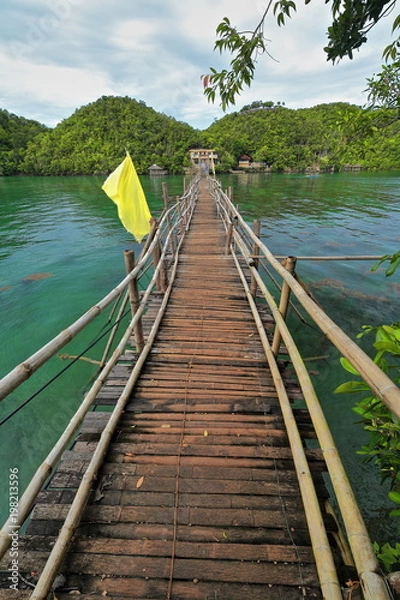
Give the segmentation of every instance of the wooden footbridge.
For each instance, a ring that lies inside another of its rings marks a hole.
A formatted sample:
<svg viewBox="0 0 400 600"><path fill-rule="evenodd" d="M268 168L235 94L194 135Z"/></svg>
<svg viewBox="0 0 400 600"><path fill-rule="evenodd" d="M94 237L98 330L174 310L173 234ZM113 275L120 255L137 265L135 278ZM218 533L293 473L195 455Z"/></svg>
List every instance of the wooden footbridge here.
<svg viewBox="0 0 400 600"><path fill-rule="evenodd" d="M308 374L284 320L291 294L394 412L399 415L400 391L317 306L294 276L294 258L280 264L245 223L215 179L197 177L173 206L165 192L166 208L135 264L127 252L128 276L109 295L66 330L0 381L1 398L8 395L127 289L133 318L110 358L104 358L100 374L58 442L35 475L1 532L0 549L2 558L0 598L65 599L75 595L83 599L254 600L360 597L371 600L392 598L379 568L364 524ZM282 280L279 307L266 285L262 269L266 264ZM138 293L137 281L152 262L151 281L147 289ZM339 515L334 515L322 475L330 478ZM28 525L23 535L18 529L27 519Z"/></svg>

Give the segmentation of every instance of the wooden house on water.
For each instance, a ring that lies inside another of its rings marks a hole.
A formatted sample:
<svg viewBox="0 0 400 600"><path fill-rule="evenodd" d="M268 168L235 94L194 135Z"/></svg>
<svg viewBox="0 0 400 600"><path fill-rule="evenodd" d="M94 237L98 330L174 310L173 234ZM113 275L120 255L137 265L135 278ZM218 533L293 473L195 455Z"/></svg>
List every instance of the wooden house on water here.
<svg viewBox="0 0 400 600"><path fill-rule="evenodd" d="M158 164L154 164L150 166L148 170L150 176L163 176L168 175L168 169L163 168L157 165Z"/></svg>

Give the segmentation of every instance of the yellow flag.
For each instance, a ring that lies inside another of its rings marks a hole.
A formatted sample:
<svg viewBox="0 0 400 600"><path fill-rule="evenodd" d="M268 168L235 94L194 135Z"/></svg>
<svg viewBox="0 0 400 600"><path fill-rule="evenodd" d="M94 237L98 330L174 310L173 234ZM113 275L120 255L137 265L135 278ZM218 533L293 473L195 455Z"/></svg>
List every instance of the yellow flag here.
<svg viewBox="0 0 400 600"><path fill-rule="evenodd" d="M147 203L143 189L132 161L128 152L126 157L122 162L107 178L102 187L103 190L117 206L118 210L118 215L125 229L131 233L139 243L142 238L150 232L150 225L151 215Z"/></svg>

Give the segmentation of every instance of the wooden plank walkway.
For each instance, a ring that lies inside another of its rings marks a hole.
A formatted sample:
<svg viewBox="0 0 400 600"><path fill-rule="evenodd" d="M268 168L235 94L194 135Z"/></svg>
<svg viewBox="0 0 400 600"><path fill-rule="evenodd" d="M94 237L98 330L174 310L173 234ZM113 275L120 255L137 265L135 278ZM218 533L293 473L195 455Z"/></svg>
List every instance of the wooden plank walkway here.
<svg viewBox="0 0 400 600"><path fill-rule="evenodd" d="M321 598L303 507L276 394L247 301L231 258L224 255L225 235L204 182L182 253L176 283L157 339L119 425L105 461L98 484L84 513L77 534L62 568L64 590L57 591L58 600L70 598L70 592L79 590L81 599L120 598L210 600L262 600ZM89 413L75 446L65 454L46 491L40 494L25 538L21 536L20 567L25 580L34 581L53 542L109 414L105 411ZM100 406L115 404L133 365L133 354L128 354L118 364L95 402ZM306 450L322 505L327 495L321 474L325 467L319 449ZM313 430L305 410L294 411L304 439L314 438ZM294 399L300 395L294 382L287 382ZM336 526L325 516L331 530Z"/></svg>

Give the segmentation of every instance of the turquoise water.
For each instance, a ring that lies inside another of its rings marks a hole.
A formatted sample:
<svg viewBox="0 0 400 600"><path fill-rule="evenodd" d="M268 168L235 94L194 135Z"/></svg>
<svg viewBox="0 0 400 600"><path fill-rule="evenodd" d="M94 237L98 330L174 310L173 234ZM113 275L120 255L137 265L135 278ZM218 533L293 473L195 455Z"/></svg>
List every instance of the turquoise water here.
<svg viewBox="0 0 400 600"><path fill-rule="evenodd" d="M101 191L102 177L56 177L42 178L12 177L0 180L0 377L26 358L104 296L124 275L123 250L130 248L138 252L140 248L120 225L114 204ZM400 246L400 173L353 173L309 177L298 175L228 175L221 177L223 188L233 187L235 202L248 220L261 218L263 239L276 255L381 255L397 251ZM96 367L80 360L72 376L58 381L37 397L1 428L0 467L0 521L7 516L7 474L9 468L19 468L21 489L51 447L75 409ZM333 395L333 388L347 377L338 366L338 357L319 333L292 317L295 329L306 356L329 356L312 363L315 381L345 463L374 537L394 535L394 524L386 518L387 506L385 491L369 465L362 465L355 452L364 438L362 430L356 425L349 398ZM399 320L399 274L387 280L382 271L372 274L370 262L314 262L299 259L297 270L329 315L353 338L362 325ZM65 362L55 357L42 372L35 375L0 405L0 419L65 366ZM143 177L143 183L152 213L157 216L161 209L161 180ZM77 354L89 344L105 325L108 313L92 325L81 342L74 342L62 352ZM182 177L168 177L167 182L171 197L182 193ZM96 347L86 353L92 358L99 358L101 350Z"/></svg>

